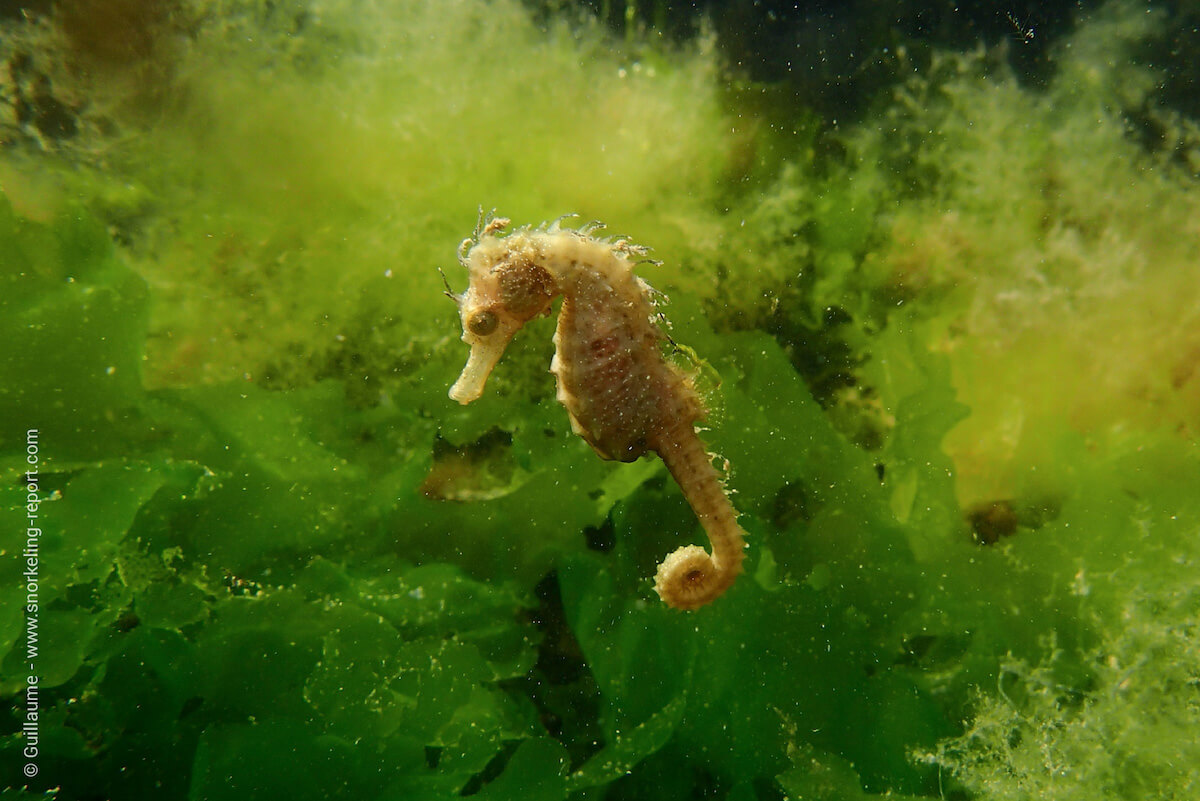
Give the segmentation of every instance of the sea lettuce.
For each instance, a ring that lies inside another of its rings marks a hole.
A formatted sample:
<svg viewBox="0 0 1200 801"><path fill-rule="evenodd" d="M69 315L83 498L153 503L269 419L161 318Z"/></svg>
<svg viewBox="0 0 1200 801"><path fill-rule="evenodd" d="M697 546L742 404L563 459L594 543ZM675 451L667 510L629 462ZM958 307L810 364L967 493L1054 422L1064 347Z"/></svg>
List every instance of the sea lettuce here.
<svg viewBox="0 0 1200 801"><path fill-rule="evenodd" d="M5 205L7 272L22 302L5 321L82 339L81 325L99 343L93 352L79 345L70 361L51 360L47 376L31 369L29 359L61 342L51 337L30 340L29 353L5 364L11 418L39 429L42 459L39 476L41 534L38 538L41 651L34 663L42 690L41 767L73 796L97 790L131 798L156 787L174 797L208 798L286 785L321 798L340 792L357 794L373 780L440 794L465 785L509 743L532 735L532 710L497 685L530 670L537 636L522 618L525 603L513 589L480 583L447 564L418 567L384 553L393 539L347 548L347 538L381 525L367 470L344 457L356 437L396 420L356 420L340 387L331 383L292 393L268 393L248 384L145 391L136 376L145 338L145 286L114 255L104 236L82 215L44 226L17 217ZM12 559L5 570L5 692L24 687L24 584ZM49 406L54 388L98 381L108 360L135 376L110 390ZM6 538L24 529L25 487L5 489ZM311 773L284 771L276 749L307 754ZM412 495L420 478L400 457L391 473ZM9 735L1 749L5 763L19 771L21 737ZM11 438L4 467L11 480L20 475L25 462ZM128 759L143 763L160 747L172 754L146 769L125 771ZM431 442L420 430L404 444ZM367 738L374 756L352 745Z"/></svg>

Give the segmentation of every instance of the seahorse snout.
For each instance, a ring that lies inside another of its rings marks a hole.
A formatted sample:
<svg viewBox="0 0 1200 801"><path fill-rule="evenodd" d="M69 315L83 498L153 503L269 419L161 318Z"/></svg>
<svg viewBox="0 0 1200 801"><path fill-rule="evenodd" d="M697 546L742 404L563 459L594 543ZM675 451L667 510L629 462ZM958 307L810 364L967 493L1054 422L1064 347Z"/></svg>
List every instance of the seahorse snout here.
<svg viewBox="0 0 1200 801"><path fill-rule="evenodd" d="M511 333L506 337L497 332L485 343L472 343L469 358L460 376L449 391L449 397L463 405L471 403L482 395L487 379L502 356L511 337Z"/></svg>

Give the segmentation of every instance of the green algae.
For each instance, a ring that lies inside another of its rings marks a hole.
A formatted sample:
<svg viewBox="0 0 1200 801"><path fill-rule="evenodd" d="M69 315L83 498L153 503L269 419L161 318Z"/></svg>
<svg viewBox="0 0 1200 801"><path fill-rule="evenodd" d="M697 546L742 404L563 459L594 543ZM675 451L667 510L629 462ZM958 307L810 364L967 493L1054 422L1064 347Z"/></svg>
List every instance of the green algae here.
<svg viewBox="0 0 1200 801"><path fill-rule="evenodd" d="M111 96L79 111L83 134L37 155L15 150L0 160L8 202L0 210L0 328L14 347L1 363L3 546L7 557L23 550L25 429L41 433L41 779L62 798L628 798L1184 798L1195 785L1197 455L1186 301L1195 297L1195 183L1122 137L1123 110L1146 100L1154 83L1098 71L1100 41L1129 53L1164 22L1114 5L1078 30L1045 97L974 55L942 54L883 105L887 147L871 124L842 136L843 159L814 154L815 121L798 111L790 151L764 133L749 166L735 167L754 126L731 133L711 44L611 54L604 34L585 23L538 26L515 4L462 2L438 14L410 5L193 4L146 24L189 33L149 52L168 63L157 79L189 91L144 124L157 95L111 81ZM706 438L730 465L728 480L751 542L746 574L718 604L685 616L659 606L648 581L663 553L702 536L688 505L657 463L605 464L571 433L547 374L549 321L525 333L477 410L456 407L444 395L465 356L434 265L448 266L481 201L530 223L574 209L655 246L668 265L643 272L671 292L671 333L720 377L720 412ZM26 613L18 560L0 567L0 688L11 701L0 746L6 778L22 771ZM1086 389L1096 364L1115 364L1126 382ZM74 73L53 70L53 42L36 40L64 98ZM984 539L973 504L983 500L1001 520Z"/></svg>

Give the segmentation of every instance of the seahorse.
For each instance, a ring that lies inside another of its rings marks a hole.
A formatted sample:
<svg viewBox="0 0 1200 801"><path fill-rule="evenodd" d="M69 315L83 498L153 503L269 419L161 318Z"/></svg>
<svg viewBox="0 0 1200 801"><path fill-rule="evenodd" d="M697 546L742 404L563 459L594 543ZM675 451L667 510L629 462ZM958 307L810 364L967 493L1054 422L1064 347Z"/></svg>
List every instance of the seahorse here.
<svg viewBox="0 0 1200 801"><path fill-rule="evenodd" d="M469 271L469 287L461 294L446 292L459 305L464 341L471 347L467 363L448 395L464 405L481 397L486 381L516 332L534 318L550 314L555 297L563 296L554 339L556 350L550 369L557 379L557 398L566 409L573 429L604 459L631 462L650 451L658 454L681 489L707 535L713 553L695 545L684 546L669 554L656 570L654 589L669 607L692 611L720 597L741 573L745 546L744 532L706 447L695 430L707 413L690 376L664 358L665 339L653 301L654 291L632 271L648 250L623 238L602 238L592 235L604 227L594 222L576 229L560 227L560 221L501 235L511 220L481 215L474 234L460 245L459 262Z"/></svg>

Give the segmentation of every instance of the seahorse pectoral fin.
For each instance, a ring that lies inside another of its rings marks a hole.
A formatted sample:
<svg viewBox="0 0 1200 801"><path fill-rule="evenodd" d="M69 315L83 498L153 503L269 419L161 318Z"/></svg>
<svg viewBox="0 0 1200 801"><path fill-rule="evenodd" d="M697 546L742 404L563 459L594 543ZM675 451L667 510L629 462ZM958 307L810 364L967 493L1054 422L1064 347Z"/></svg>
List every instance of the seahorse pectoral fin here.
<svg viewBox="0 0 1200 801"><path fill-rule="evenodd" d="M472 343L469 358L460 376L449 391L449 397L463 405L471 403L482 395L487 379L502 356L514 332L505 332L497 331L490 336L487 341Z"/></svg>

